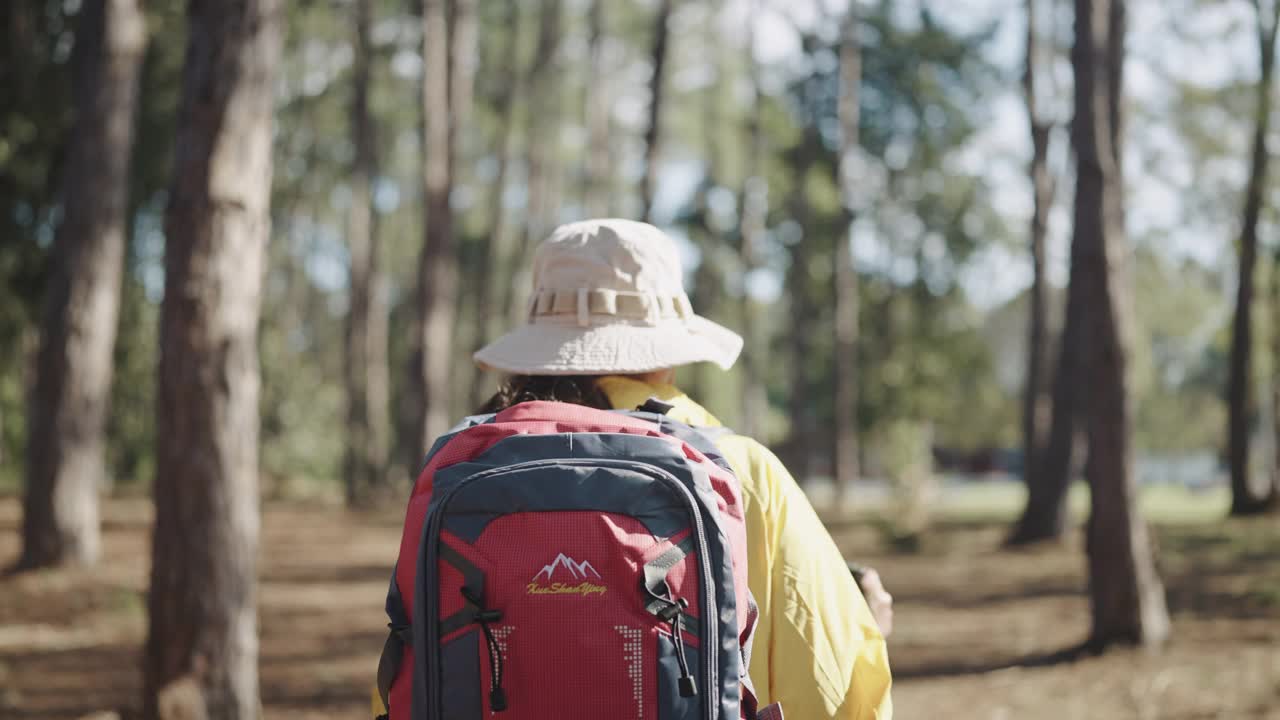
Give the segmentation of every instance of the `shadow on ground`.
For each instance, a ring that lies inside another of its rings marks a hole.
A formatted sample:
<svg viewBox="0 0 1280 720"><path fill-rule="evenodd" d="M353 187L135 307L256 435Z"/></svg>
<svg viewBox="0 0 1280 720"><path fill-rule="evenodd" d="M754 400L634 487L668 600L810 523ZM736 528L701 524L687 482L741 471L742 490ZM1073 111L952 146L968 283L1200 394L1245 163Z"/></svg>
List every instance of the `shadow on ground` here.
<svg viewBox="0 0 1280 720"><path fill-rule="evenodd" d="M914 554L885 552L880 530L853 517L830 523L847 556L878 567L896 598L896 631L889 643L897 714L900 718L1089 718L1261 718L1280 720L1280 571L1272 558L1280 546L1280 523L1268 520L1162 527L1156 531L1174 624L1173 643L1160 655L1123 649L1097 657L1079 651L1089 628L1083 556L1077 539L1056 547L1006 553L998 549L1006 528L987 520L941 523ZM382 603L399 538L402 508L347 514L338 509L270 504L264 512L260 593L261 683L266 718L367 718L372 680L385 631ZM141 682L140 649L145 633L145 594L150 511L145 500L126 500L105 505L105 563L94 571L30 573L0 581L0 718L71 719L99 710L117 710L127 720L137 715ZM0 499L0 564L10 563L17 554L17 501Z"/></svg>

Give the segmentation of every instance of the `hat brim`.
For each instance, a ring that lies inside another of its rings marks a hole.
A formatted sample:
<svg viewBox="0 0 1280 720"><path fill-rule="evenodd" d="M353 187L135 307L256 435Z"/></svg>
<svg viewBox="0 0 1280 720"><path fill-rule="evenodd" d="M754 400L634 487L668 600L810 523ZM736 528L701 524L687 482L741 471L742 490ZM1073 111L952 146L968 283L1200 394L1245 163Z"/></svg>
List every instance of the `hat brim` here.
<svg viewBox="0 0 1280 720"><path fill-rule="evenodd" d="M474 354L473 358L482 368L514 374L537 375L593 375L642 373L701 362L711 362L727 371L735 362L743 346L742 338L730 330L699 315L686 319L674 320L654 325L617 323L587 327L569 323L546 321L526 324L501 337Z"/></svg>

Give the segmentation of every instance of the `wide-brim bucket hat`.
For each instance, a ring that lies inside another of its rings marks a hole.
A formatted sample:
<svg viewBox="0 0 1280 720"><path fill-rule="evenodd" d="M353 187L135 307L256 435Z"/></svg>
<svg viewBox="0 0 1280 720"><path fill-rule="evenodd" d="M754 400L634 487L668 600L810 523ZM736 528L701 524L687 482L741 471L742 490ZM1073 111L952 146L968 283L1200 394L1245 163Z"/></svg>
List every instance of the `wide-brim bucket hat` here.
<svg viewBox="0 0 1280 720"><path fill-rule="evenodd" d="M473 354L476 362L483 368L514 374L536 375L617 374L641 373L706 361L728 370L735 361L744 343L740 335L694 313L685 290L679 251L673 240L659 229L646 223L616 219L580 221L560 226L536 249L525 323Z"/></svg>

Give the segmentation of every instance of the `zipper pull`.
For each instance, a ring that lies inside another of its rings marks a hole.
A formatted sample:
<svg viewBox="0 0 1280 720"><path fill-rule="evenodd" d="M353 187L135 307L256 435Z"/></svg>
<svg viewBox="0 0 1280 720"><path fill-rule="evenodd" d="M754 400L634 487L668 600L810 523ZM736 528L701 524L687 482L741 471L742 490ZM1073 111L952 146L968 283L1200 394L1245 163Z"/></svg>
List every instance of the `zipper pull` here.
<svg viewBox="0 0 1280 720"><path fill-rule="evenodd" d="M678 687L680 696L686 698L697 696L696 683L690 674L684 647L683 634L681 626L681 619L683 612L688 606L688 602L683 598L676 598L679 610L670 618L673 642L675 648L677 661L681 674L678 680Z"/></svg>
<svg viewBox="0 0 1280 720"><path fill-rule="evenodd" d="M507 710L507 700L503 688L500 686L493 688L489 694L490 706L493 712L501 712Z"/></svg>
<svg viewBox="0 0 1280 720"><path fill-rule="evenodd" d="M694 697L697 695L697 691L695 683L692 677L684 676L679 679L678 684L680 695L685 698Z"/></svg>
<svg viewBox="0 0 1280 720"><path fill-rule="evenodd" d="M466 600L477 608L473 620L480 625L486 642L490 664L491 686L489 696L491 711L500 712L507 710L507 699L502 685L504 669L504 665L500 647L490 627L491 623L501 622L502 611L495 609L486 609L479 594L464 586L460 591Z"/></svg>

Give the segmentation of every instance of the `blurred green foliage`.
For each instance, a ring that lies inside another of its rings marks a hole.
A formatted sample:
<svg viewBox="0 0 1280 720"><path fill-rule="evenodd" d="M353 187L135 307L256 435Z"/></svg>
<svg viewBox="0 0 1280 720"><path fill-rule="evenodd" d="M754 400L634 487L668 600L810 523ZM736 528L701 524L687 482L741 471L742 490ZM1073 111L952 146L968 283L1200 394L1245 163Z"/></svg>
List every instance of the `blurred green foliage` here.
<svg viewBox="0 0 1280 720"><path fill-rule="evenodd" d="M1008 216L974 143L994 120L989 98L1018 83L1016 73L992 64L988 51L999 26L958 31L935 13L879 0L863 3L862 172L856 226L861 312L859 415L869 467L905 475L930 444L962 449L1014 447L1018 440L1020 377L1026 305L1021 295L994 309L977 306L960 281L993 247L1014 256L1024 253L1025 218ZM769 351L763 362L771 408L763 439L780 446L791 431L792 362L802 362L816 428L829 428L832 415L832 262L846 229L836 178L837 24L830 20L796 28L801 52L756 68L743 47L745 21L712 2L687 2L675 13L663 141L667 180L688 190L674 193L663 223L687 239L704 266L689 271L706 313L732 327L741 326L739 297L752 294ZM262 464L267 492L290 494L337 488L343 449L342 341L346 296L345 223L352 29L347 2L288 2L286 50L279 79L271 242L260 339L262 375ZM0 485L17 482L23 441L24 352L37 330L45 254L56 218L59 159L69 125L68 67L76 3L44 1L2 4L0 25L22 29L0 59ZM163 221L184 50L182 2L147 3L152 37L144 66L131 199L134 217L116 353L108 459L118 486L145 486L153 471L155 339L163 280ZM1139 449L1165 452L1216 448L1221 441L1227 317L1222 276L1200 264L1169 259L1155 233L1137 239L1129 268L1136 327L1134 374ZM485 265L482 240L493 228L492 208L500 206L523 234L529 149L527 79L542 2L520 3L515 23L494 3L481 3L480 64L455 190L463 281L453 415L465 414L473 370L467 356L476 343L474 291L487 283L510 281ZM420 24L413 2L376 1L372 98L379 170L374 194L391 314L390 366L392 413L407 373L407 343L421 239ZM644 3L605 1L618 213L637 210L652 8ZM1163 119L1211 181L1182 198L1182 211L1223 233L1236 214L1237 189L1209 169L1238 150L1214 124L1248 99L1234 86L1180 89L1181 111ZM586 3L567 3L559 56L558 191L563 220L581 215L588 93ZM737 252L742 188L751 163L750 122L757 117L765 139L761 169L769 204L761 267L745 279ZM681 375L730 426L741 422L742 373L690 368ZM496 106L501 93L518 87L507 189L493 187L503 127ZM517 67L502 67L498 60L509 43L518 45ZM749 94L753 73L759 71L763 97ZM1160 168L1159 145L1140 148ZM793 358L801 330L810 352Z"/></svg>

